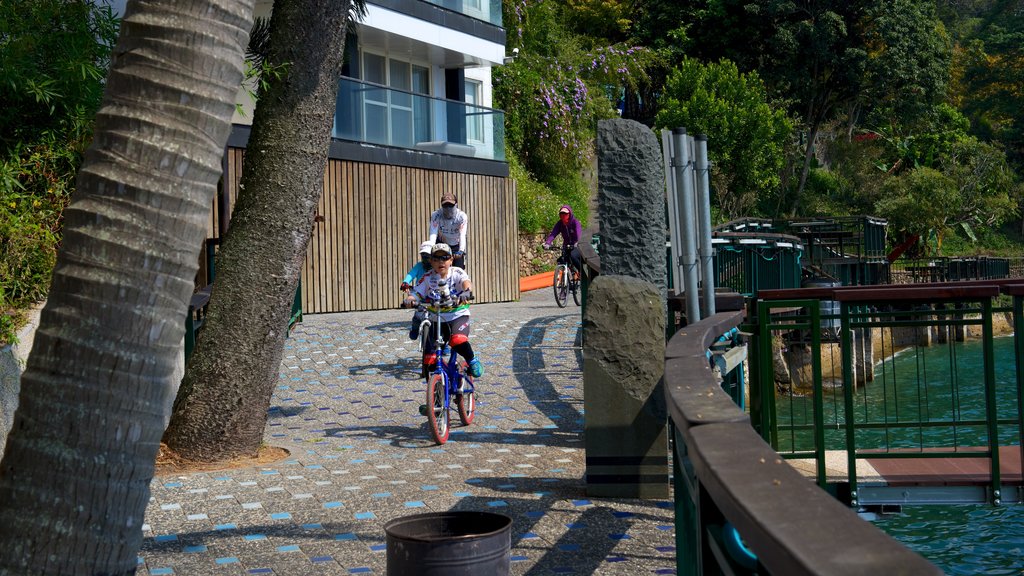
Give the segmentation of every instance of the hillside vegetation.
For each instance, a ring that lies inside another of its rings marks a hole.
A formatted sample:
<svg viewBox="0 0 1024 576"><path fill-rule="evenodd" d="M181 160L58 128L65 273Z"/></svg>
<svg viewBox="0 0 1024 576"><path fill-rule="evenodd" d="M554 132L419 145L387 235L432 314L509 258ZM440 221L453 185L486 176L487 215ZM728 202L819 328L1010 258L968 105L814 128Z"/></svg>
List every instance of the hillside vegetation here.
<svg viewBox="0 0 1024 576"><path fill-rule="evenodd" d="M715 218L870 214L887 218L892 243L919 238L908 254L1021 254L1021 208L1024 150L1024 13L1019 2L992 0L841 0L800 4L756 0L505 0L503 6L508 52L519 48L515 61L494 71L495 106L506 111L506 135L511 175L519 181L520 231L539 232L551 225L558 206L569 202L585 224L593 185L583 176L592 170L595 129L600 119L619 117L636 120L658 130L680 126L709 136ZM89 139L118 22L106 7L93 3L40 0L29 3L0 3L0 71L6 100L0 110L0 342L10 342L22 310L45 295L61 235L61 216Z"/></svg>
<svg viewBox="0 0 1024 576"><path fill-rule="evenodd" d="M1020 254L1020 210L1024 156L1024 12L1018 4L998 1L860 0L798 4L761 0L569 0L565 2L517 0L504 3L509 49L518 48L522 57L495 72L496 105L506 110L509 148L531 180L527 197L522 199L521 229L531 231L541 227L532 198L548 204L578 201L581 168L586 167L597 120L618 115L659 129L680 126L709 136L715 217L718 222L744 216L773 217L868 214L887 218L892 243L919 238L908 254Z"/></svg>

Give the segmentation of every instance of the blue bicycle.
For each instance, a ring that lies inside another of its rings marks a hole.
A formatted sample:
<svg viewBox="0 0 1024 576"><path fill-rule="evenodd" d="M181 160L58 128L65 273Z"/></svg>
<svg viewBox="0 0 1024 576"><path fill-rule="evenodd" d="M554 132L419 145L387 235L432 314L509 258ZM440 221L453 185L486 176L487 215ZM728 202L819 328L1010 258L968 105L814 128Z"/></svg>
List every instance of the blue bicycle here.
<svg viewBox="0 0 1024 576"><path fill-rule="evenodd" d="M457 355L454 349L449 348L443 337L440 308L452 305L451 295L445 298L435 292L430 297L434 310L428 310L427 316L420 324L420 335L432 334L433 345L436 362L435 370L428 372L424 366L426 385L426 404L420 407L421 414L427 415L431 435L438 444L445 444L450 433L450 411L453 404L457 407L458 414L463 425L470 425L475 415L474 383L465 360ZM426 349L425 343L421 346Z"/></svg>

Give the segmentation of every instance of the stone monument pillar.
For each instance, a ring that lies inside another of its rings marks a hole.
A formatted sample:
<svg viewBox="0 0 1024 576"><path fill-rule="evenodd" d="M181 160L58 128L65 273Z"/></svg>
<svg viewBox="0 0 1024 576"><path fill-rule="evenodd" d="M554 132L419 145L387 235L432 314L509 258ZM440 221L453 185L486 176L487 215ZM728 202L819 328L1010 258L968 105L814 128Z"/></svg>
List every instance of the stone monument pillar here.
<svg viewBox="0 0 1024 576"><path fill-rule="evenodd" d="M600 255L601 273L589 287L583 324L584 340L584 424L587 494L596 497L666 498L669 494L667 424L663 387L666 311L666 245L664 175L659 143L650 129L632 120L602 120L598 127L598 201L601 240Z"/></svg>
<svg viewBox="0 0 1024 576"><path fill-rule="evenodd" d="M587 337L584 342L584 434L586 457L586 482L588 496L617 498L664 498L668 496L668 473L667 414L663 390L665 337L664 294L648 282L627 276L602 274L596 278L590 288L587 310L583 322Z"/></svg>
<svg viewBox="0 0 1024 576"><path fill-rule="evenodd" d="M598 199L601 243L600 252L601 274L617 274L631 276L645 280L655 285L664 299L667 286L665 188L663 159L657 138L649 128L632 120L613 119L599 121L597 139L598 173Z"/></svg>

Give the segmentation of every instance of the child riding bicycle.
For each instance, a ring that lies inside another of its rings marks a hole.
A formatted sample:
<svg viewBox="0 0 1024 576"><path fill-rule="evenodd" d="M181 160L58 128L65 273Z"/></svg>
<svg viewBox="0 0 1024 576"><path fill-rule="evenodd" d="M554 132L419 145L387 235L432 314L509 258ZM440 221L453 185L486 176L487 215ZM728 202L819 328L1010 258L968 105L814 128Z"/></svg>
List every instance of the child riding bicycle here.
<svg viewBox="0 0 1024 576"><path fill-rule="evenodd" d="M549 249L555 236L561 234L562 242L563 258L567 256L569 260L568 262L578 276L582 268L582 261L581 254L577 245L582 235L582 227L580 222L574 218L570 205L562 205L559 211L559 219L543 242L545 248Z"/></svg>
<svg viewBox="0 0 1024 576"><path fill-rule="evenodd" d="M403 292L403 299L408 298L413 287L419 284L425 274L431 270L430 256L433 243L429 241L425 241L419 246L420 261L413 265L403 279L399 289ZM414 340L418 338L419 328L425 316L425 312L422 307L418 307L413 317L409 335L410 340Z"/></svg>
<svg viewBox="0 0 1024 576"><path fill-rule="evenodd" d="M467 273L462 269L452 265L453 254L451 248L444 243L433 245L430 254L431 269L413 289L405 301L405 306L412 307L424 302L432 312L440 308L440 318L442 322L442 336L460 356L467 361L470 373L475 379L483 376L483 366L475 355L469 340L470 332L470 321L469 302L472 298L472 283ZM432 332L429 336L429 344L424 349L423 363L428 373L433 370L436 363L434 335ZM432 300L431 294L439 296L438 301Z"/></svg>

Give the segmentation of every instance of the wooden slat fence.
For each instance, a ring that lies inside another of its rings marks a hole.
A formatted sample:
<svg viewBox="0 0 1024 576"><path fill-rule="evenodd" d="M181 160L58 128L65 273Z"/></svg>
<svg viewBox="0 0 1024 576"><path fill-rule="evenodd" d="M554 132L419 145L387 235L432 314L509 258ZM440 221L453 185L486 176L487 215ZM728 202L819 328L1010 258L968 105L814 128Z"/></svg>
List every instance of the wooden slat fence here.
<svg viewBox="0 0 1024 576"><path fill-rule="evenodd" d="M474 283L477 302L511 301L519 298L517 251L517 205L514 180L506 178L329 159L324 178L325 188L302 272L302 303L305 314L394 308L399 304L401 279L418 258L417 250L420 243L428 238L430 213L439 207L441 191L452 190L458 195L460 208L468 213L467 268ZM226 162L227 208L232 209L237 197L244 149L230 148ZM220 215L216 206L211 216L208 237L220 236Z"/></svg>

